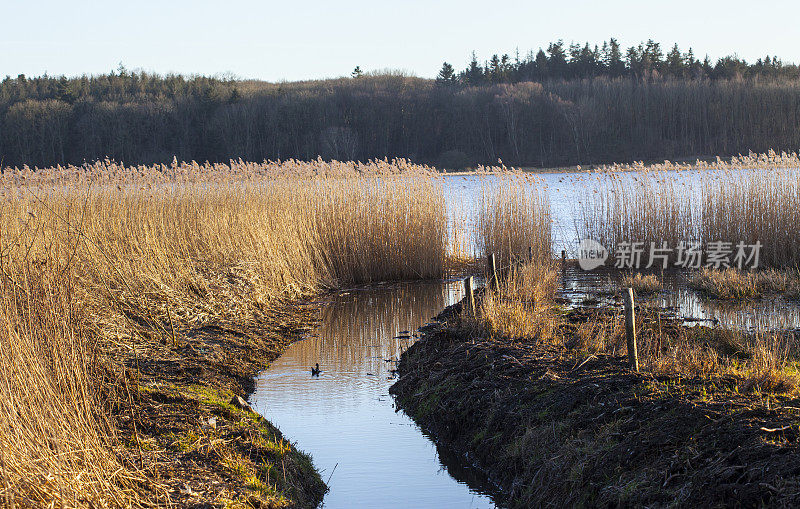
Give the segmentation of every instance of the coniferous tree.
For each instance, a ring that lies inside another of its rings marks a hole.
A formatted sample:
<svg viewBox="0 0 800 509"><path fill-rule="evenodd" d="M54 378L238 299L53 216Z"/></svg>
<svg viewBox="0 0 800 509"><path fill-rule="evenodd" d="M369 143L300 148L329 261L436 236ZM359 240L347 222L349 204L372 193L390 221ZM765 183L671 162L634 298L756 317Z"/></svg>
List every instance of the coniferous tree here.
<svg viewBox="0 0 800 509"><path fill-rule="evenodd" d="M472 85L480 85L484 80L484 71L478 62L475 52L473 50L470 63L468 68L464 73L464 80L467 84Z"/></svg>
<svg viewBox="0 0 800 509"><path fill-rule="evenodd" d="M540 48L536 55L535 60L535 74L539 80L547 79L549 70L547 57L544 51Z"/></svg>
<svg viewBox="0 0 800 509"><path fill-rule="evenodd" d="M443 85L450 85L456 83L456 76L455 71L453 66L447 62L444 62L441 69L438 74L436 80L437 83Z"/></svg>
<svg viewBox="0 0 800 509"><path fill-rule="evenodd" d="M609 42L609 46L608 69L611 76L614 77L622 76L625 71L625 63L623 59L621 48L618 42L615 38L611 38Z"/></svg>
<svg viewBox="0 0 800 509"><path fill-rule="evenodd" d="M676 42L666 57L665 68L668 74L675 76L682 76L684 71L684 58L679 49L679 48Z"/></svg>
<svg viewBox="0 0 800 509"><path fill-rule="evenodd" d="M548 60L548 70L551 76L563 78L567 75L568 66L565 52L563 46L563 41L560 40L555 43L550 44L547 51L549 55Z"/></svg>

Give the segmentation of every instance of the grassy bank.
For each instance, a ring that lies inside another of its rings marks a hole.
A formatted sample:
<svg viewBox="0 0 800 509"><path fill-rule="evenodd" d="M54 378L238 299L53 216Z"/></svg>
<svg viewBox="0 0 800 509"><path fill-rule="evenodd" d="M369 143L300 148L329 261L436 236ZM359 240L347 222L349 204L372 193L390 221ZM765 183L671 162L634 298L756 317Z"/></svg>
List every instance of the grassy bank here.
<svg viewBox="0 0 800 509"><path fill-rule="evenodd" d="M309 295L345 284L382 280L441 277L445 270L448 237L441 188L425 169L400 161L363 163L286 162L282 163L211 165L185 163L151 167L130 167L104 162L79 168L5 169L0 202L0 292L0 370L6 383L0 385L0 493L6 504L127 507L140 505L236 503L273 506L315 506L326 489L308 459L253 413L230 406L233 395L244 396L252 387L251 377L276 357L308 318L286 306Z"/></svg>
<svg viewBox="0 0 800 509"><path fill-rule="evenodd" d="M500 498L511 507L560 506L672 506L685 507L725 505L734 500L744 506L788 506L800 503L798 470L799 380L795 365L799 355L791 334L755 335L702 327L686 327L645 306L638 310L640 373L632 372L627 366L622 308L564 311L551 300L555 278L546 267L520 267L501 287L501 293L478 294L478 315L464 315L460 304L446 310L438 323L402 356L399 366L400 380L391 389L401 407L440 443L460 452L483 470L501 490Z"/></svg>

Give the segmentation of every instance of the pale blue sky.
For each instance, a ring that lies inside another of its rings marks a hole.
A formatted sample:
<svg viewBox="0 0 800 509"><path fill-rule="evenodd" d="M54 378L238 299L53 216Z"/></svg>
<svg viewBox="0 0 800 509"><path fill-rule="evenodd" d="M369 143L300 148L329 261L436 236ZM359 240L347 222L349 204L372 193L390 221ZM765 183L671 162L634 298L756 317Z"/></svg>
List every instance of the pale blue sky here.
<svg viewBox="0 0 800 509"><path fill-rule="evenodd" d="M482 61L495 52L526 52L555 40L601 42L615 35L625 47L652 37L667 49L676 41L685 52L690 45L700 59L708 53L713 59L734 52L750 61L767 54L776 54L786 61L800 62L800 1L692 1L650 2L643 0L513 2L508 0L476 1L472 0L340 1L309 0L276 2L249 0L208 1L202 0L143 0L126 2L81 0L0 0L0 75L73 75L106 73L122 62L129 68L149 71L209 74L231 73L240 77L274 81L345 76L358 64L365 71L389 68L405 70L424 77L433 77L445 59L461 70L474 49Z"/></svg>

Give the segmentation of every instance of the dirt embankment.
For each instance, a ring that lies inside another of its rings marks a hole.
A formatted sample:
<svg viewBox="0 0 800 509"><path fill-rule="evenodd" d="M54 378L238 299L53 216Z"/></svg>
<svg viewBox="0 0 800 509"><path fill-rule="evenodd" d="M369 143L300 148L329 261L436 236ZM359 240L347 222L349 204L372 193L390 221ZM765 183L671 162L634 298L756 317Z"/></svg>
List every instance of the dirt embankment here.
<svg viewBox="0 0 800 509"><path fill-rule="evenodd" d="M724 378L708 379L669 377L630 372L622 358L605 355L577 356L557 346L473 337L457 327L457 304L446 320L427 330L423 338L403 354L399 365L400 379L391 389L401 407L441 444L458 451L487 473L501 489L504 502L511 507L574 506L797 506L800 502L800 400L784 396L739 392L737 380Z"/></svg>
<svg viewBox="0 0 800 509"><path fill-rule="evenodd" d="M315 314L308 308L287 306L268 312L269 320L256 327L242 328L218 326L195 329L177 337L159 336L142 340L124 356L124 373L115 373L113 368L108 369L107 376L117 378L106 386L117 387L108 400L115 401L114 414L121 441L128 446L129 463L142 474L142 486L151 502L160 505L174 504L181 507L316 507L322 500L327 488L307 455L295 449L274 426L237 400L236 395L243 398L254 389L253 376L281 354L288 344L315 324Z"/></svg>

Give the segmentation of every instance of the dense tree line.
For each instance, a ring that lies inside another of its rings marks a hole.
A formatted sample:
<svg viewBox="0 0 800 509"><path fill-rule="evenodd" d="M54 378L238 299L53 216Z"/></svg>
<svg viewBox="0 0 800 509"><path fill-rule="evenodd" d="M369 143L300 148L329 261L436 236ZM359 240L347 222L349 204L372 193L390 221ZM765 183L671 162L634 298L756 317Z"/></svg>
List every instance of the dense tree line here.
<svg viewBox="0 0 800 509"><path fill-rule="evenodd" d="M467 68L458 74L450 63L445 62L437 78L440 83L458 83L472 85L534 81L583 79L602 76L614 78L621 77L669 77L685 79L730 79L746 77L778 78L800 78L800 70L796 64L784 64L779 58L767 56L750 64L734 55L718 59L714 64L707 55L702 61L696 58L691 48L684 54L676 43L665 53L660 44L652 40L624 49L616 39L612 38L601 46L572 43L567 48L562 40L549 44L547 51L541 48L535 53L531 51L522 59L517 52L513 59L507 54L493 56L481 66L474 52Z"/></svg>
<svg viewBox="0 0 800 509"><path fill-rule="evenodd" d="M727 77L669 75L658 73L532 78L516 82L486 81L486 70L479 65L484 80L475 84L469 79L429 80L397 74L370 75L359 72L349 78L291 83L273 83L199 77L161 76L119 70L108 75L67 79L63 77L7 78L0 83L0 159L3 165L52 165L110 158L128 163L168 162L172 159L210 161L315 158L358 159L404 157L451 168L503 160L506 164L543 166L736 154L753 151L800 150L800 81L788 74L768 75L742 73ZM575 65L568 52L567 65Z"/></svg>

